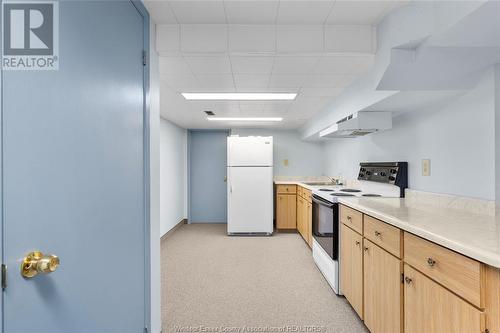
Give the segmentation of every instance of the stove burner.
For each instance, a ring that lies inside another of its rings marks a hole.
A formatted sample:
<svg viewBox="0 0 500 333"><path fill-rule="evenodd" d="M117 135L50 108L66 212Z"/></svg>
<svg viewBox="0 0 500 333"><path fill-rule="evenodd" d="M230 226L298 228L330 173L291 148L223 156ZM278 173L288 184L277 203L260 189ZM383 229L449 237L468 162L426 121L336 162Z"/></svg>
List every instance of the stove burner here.
<svg viewBox="0 0 500 333"><path fill-rule="evenodd" d="M347 193L333 193L330 195L335 196L351 197L352 197L356 196L355 195Z"/></svg>
<svg viewBox="0 0 500 333"><path fill-rule="evenodd" d="M322 188L320 189L319 190L319 191L332 192L335 190L331 189Z"/></svg>
<svg viewBox="0 0 500 333"><path fill-rule="evenodd" d="M339 190L342 192L350 192L354 193L361 192L361 190L355 189L346 188Z"/></svg>
<svg viewBox="0 0 500 333"><path fill-rule="evenodd" d="M362 194L362 196L367 197L381 197L381 195L377 194Z"/></svg>

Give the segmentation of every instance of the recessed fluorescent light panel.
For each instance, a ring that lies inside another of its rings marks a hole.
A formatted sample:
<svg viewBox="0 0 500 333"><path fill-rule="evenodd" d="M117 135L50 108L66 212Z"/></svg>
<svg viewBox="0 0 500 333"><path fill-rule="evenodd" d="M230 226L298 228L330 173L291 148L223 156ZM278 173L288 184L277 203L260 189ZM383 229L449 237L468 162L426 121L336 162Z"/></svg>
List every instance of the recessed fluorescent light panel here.
<svg viewBox="0 0 500 333"><path fill-rule="evenodd" d="M257 100L261 101L268 100L293 100L297 97L297 93L182 93L182 96L187 100L243 100L248 101Z"/></svg>
<svg viewBox="0 0 500 333"><path fill-rule="evenodd" d="M283 118L279 117L207 117L207 120L212 121L222 121L251 122L279 122L283 120Z"/></svg>

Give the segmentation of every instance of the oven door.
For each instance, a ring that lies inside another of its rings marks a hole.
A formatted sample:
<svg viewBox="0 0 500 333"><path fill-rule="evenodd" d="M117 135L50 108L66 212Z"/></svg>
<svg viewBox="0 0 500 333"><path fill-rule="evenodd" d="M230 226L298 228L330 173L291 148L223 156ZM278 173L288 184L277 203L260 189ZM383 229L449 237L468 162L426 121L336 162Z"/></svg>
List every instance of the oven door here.
<svg viewBox="0 0 500 333"><path fill-rule="evenodd" d="M312 232L313 236L317 242L328 254L333 260L338 260L338 204L329 202L314 194L312 200L313 201L312 220Z"/></svg>

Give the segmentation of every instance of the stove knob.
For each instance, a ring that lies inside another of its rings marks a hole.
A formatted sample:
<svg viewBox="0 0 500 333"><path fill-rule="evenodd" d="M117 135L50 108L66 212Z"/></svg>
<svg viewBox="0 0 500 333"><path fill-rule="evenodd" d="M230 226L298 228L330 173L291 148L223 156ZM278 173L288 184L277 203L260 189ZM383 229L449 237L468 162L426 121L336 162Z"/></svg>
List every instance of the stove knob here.
<svg viewBox="0 0 500 333"><path fill-rule="evenodd" d="M371 171L366 171L366 175L368 176L371 175Z"/></svg>
<svg viewBox="0 0 500 333"><path fill-rule="evenodd" d="M364 176L363 172L362 174L361 172L358 177L361 178L365 177Z"/></svg>
<svg viewBox="0 0 500 333"><path fill-rule="evenodd" d="M397 174L397 169L391 169L390 172L392 174Z"/></svg>
<svg viewBox="0 0 500 333"><path fill-rule="evenodd" d="M381 172L380 175L380 176L385 177L387 174L385 172Z"/></svg>
<svg viewBox="0 0 500 333"><path fill-rule="evenodd" d="M365 168L361 168L360 170L361 172L365 172L367 170Z"/></svg>
<svg viewBox="0 0 500 333"><path fill-rule="evenodd" d="M394 181L397 179L395 177L391 176L389 178L390 181Z"/></svg>

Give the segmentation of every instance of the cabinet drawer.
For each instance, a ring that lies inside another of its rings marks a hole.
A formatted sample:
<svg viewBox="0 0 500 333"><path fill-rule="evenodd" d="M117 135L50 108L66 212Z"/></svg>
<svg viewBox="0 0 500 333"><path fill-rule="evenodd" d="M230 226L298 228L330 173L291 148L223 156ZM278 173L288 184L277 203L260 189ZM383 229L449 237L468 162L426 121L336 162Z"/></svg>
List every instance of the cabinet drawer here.
<svg viewBox="0 0 500 333"><path fill-rule="evenodd" d="M287 194L287 193L291 194L295 194L296 192L296 185L277 185L277 193L280 194Z"/></svg>
<svg viewBox="0 0 500 333"><path fill-rule="evenodd" d="M400 229L378 220L364 214L364 236L387 251L399 258L401 257L401 244L402 232Z"/></svg>
<svg viewBox="0 0 500 333"><path fill-rule="evenodd" d="M481 296L481 290L484 289L484 268L481 263L438 245L406 232L404 234L404 254L405 262L417 269L445 287L467 300L478 307L484 308L484 297Z"/></svg>
<svg viewBox="0 0 500 333"><path fill-rule="evenodd" d="M347 226L358 232L358 233L362 234L363 230L363 222L362 213L341 204L340 209L340 221Z"/></svg>
<svg viewBox="0 0 500 333"><path fill-rule="evenodd" d="M302 191L302 195L304 199L308 202L312 202L312 195L310 190L303 188Z"/></svg>

